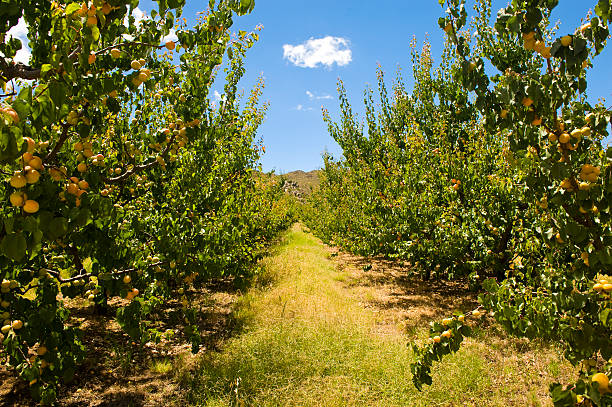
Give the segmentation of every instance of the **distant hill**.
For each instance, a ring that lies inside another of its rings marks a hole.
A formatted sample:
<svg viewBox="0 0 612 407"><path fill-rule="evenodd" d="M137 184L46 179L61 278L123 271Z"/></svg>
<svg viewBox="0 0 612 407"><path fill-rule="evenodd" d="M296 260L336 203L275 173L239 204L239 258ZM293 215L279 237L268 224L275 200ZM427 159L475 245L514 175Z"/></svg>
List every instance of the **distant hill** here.
<svg viewBox="0 0 612 407"><path fill-rule="evenodd" d="M320 182L320 170L314 170L309 172L305 172L301 170L297 170L285 174L279 175L282 177L296 185L297 188L303 196L308 195L315 189L319 186Z"/></svg>
<svg viewBox="0 0 612 407"><path fill-rule="evenodd" d="M295 196L300 199L310 195L312 191L319 187L321 170L315 170L308 172L297 170L285 174L261 173L256 171L255 176L265 179L272 176L272 180L279 181L283 178L285 180L284 189L287 193Z"/></svg>

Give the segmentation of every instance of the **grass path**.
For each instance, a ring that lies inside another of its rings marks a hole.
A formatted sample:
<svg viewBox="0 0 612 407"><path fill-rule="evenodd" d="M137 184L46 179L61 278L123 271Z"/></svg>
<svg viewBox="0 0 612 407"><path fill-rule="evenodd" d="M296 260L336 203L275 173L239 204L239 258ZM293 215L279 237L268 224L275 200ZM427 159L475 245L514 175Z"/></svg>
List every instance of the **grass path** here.
<svg viewBox="0 0 612 407"><path fill-rule="evenodd" d="M410 365L412 357L406 342L424 337L425 328L411 324L411 318L417 317L409 305L391 301L394 294L386 283L360 284L363 271L330 255L330 250L296 224L263 263L265 284L244 294L235 305L234 316L242 328L219 352L204 354L188 367L180 368L177 374L181 387L186 390L187 402L193 405L220 406L236 405L255 406L501 406L549 405L546 385L555 378L572 372L549 347L513 342L488 329L470 341L462 351L437 366L434 376L434 384L421 393L415 390L411 381ZM452 303L439 301L443 309L432 312L451 310ZM403 314L397 312L400 305L405 308Z"/></svg>

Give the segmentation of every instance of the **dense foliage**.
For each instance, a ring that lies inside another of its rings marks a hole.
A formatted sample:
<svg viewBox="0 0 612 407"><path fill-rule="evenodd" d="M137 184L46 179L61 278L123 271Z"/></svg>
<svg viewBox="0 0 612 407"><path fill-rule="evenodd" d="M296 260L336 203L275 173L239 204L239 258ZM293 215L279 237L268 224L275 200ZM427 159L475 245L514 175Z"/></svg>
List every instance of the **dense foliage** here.
<svg viewBox="0 0 612 407"><path fill-rule="evenodd" d="M47 403L55 398L58 380L70 380L85 352L78 327L70 324L66 301L82 298L99 312L108 312L110 299L121 305L115 312L120 326L138 343L155 340L162 334L141 321L152 316L168 298L181 298L185 332L197 352L200 336L194 323L196 312L190 308L189 288L218 277L247 275L267 242L290 221L280 186L255 175L261 147L255 137L267 107L259 102L264 83L258 83L246 101L238 97L238 83L244 72L243 57L257 39L257 32L230 34L233 16L250 12L254 1L236 0L210 1L208 10L200 15L197 25L189 28L179 19L184 0L160 0L152 15L137 21L133 16L138 0L95 0L91 2L1 0L0 9L0 85L5 91L0 97L0 164L6 180L0 187L5 204L1 208L0 254L1 308L0 359L28 382L33 396ZM29 65L13 61L17 50L26 45L6 34L22 18L27 25L31 57ZM225 60L225 87L221 101L210 102L209 91ZM178 41L161 41L175 28Z"/></svg>
<svg viewBox="0 0 612 407"><path fill-rule="evenodd" d="M593 15L572 34L558 37L549 20L557 0L515 0L499 12L494 26L490 26L491 4L488 0L476 1L476 17L469 23L464 0L448 0L447 16L438 21L449 39L439 68L433 72L427 46L414 62L415 89L409 94L399 79L389 99L381 75L379 112L366 94L366 130L355 118L342 87L340 93L342 116L338 125L325 114L331 134L344 150L341 161L326 157L322 186L305 210L305 218L317 234L352 251L369 255L380 254L414 262L425 275L447 278L469 275L474 286L484 288L479 302L508 332L523 337L559 341L569 362L581 365L579 382L570 386L550 385L555 405L612 405L609 384L612 352L610 304L612 257L611 202L612 192L612 149L602 143L609 135L610 112L604 105L591 105L586 98L586 73L606 44L612 12L609 0L598 1ZM413 379L418 388L431 381L431 364L459 348L464 336L471 332L465 319L481 316L481 309L431 324L431 342L414 348L418 359L413 365Z"/></svg>

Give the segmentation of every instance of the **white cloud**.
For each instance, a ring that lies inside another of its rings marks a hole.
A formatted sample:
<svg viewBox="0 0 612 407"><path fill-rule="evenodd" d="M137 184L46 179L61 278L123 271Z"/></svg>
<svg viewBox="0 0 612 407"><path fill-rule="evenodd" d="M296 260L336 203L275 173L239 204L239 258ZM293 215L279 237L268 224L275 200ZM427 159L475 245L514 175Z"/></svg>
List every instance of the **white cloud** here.
<svg viewBox="0 0 612 407"><path fill-rule="evenodd" d="M332 99L332 96L327 94L320 95L316 95L312 92L307 90L306 93L310 100L325 100Z"/></svg>
<svg viewBox="0 0 612 407"><path fill-rule="evenodd" d="M211 99L210 97L211 102L211 106L214 107L218 106L218 105L221 101L225 101L226 97L226 96L221 94L216 90L214 90Z"/></svg>
<svg viewBox="0 0 612 407"><path fill-rule="evenodd" d="M134 17L135 21L135 25L140 28L141 21L146 18L149 18L143 10L142 11L139 7L135 7L132 11L131 15ZM125 14L127 15L124 18L124 24L126 27L129 26L129 15Z"/></svg>
<svg viewBox="0 0 612 407"><path fill-rule="evenodd" d="M170 41L176 42L178 41L178 37L174 28L171 28L169 34L162 38L161 42L162 44L167 42Z"/></svg>
<svg viewBox="0 0 612 407"><path fill-rule="evenodd" d="M8 37L12 37L21 40L22 44L22 48L16 53L14 60L16 62L21 62L28 65L31 55L31 51L28 46L29 45L29 41L27 37L28 29L27 25L23 17L18 20L18 24L12 27L8 32Z"/></svg>
<svg viewBox="0 0 612 407"><path fill-rule="evenodd" d="M311 111L314 109L311 107L304 107L303 105L299 104L298 104L295 109L295 110L300 111Z"/></svg>
<svg viewBox="0 0 612 407"><path fill-rule="evenodd" d="M283 58L287 59L296 66L306 68L316 68L320 65L323 65L330 69L333 64L340 66L344 66L352 61L352 52L349 47L349 42L346 38L327 36L319 39L311 38L302 44L296 45L284 44L283 49L284 53Z"/></svg>
<svg viewBox="0 0 612 407"><path fill-rule="evenodd" d="M135 26L140 29L141 21L144 19L150 18L151 17L147 16L145 12L138 7L137 6L134 10L133 8L131 15L134 17L135 21ZM125 40L129 41L133 41L134 39L135 38L131 35L127 34L122 34L122 36ZM127 13L126 15L123 22L124 26L129 27L129 16Z"/></svg>

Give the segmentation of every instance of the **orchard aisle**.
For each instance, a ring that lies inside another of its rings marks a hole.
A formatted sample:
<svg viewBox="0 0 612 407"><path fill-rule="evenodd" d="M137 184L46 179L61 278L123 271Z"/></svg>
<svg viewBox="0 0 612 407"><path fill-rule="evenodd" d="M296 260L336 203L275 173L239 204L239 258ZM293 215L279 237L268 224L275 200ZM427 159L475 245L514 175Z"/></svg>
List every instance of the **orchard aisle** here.
<svg viewBox="0 0 612 407"><path fill-rule="evenodd" d="M286 234L279 245L263 263L263 287L251 290L237 302L234 317L243 329L223 346L222 353L206 353L191 367L178 372L180 386L186 390L189 403L214 406L237 405L278 405L325 406L366 405L389 406L476 405L480 406L549 405L547 382L573 373L550 348L507 339L490 328L484 331L458 354L439 366L434 375L434 385L419 393L413 388L410 371L411 351L406 345L409 340L425 337L426 320L456 307L466 306L474 300L459 287L439 285L420 287L413 285L388 263L378 261L361 267L366 260L334 252L296 223Z"/></svg>

